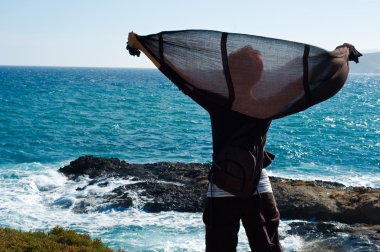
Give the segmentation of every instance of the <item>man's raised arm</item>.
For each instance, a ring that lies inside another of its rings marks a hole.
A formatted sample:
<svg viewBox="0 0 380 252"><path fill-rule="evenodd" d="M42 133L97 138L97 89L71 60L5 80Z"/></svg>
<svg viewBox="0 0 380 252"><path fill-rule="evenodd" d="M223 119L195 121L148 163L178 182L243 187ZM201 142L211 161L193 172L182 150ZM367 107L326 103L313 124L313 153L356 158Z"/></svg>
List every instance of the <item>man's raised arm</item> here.
<svg viewBox="0 0 380 252"><path fill-rule="evenodd" d="M160 68L161 65L156 60L145 48L140 42L138 38L138 35L132 31L132 32L129 33L128 38L128 46L135 49L142 51L153 63L157 68Z"/></svg>

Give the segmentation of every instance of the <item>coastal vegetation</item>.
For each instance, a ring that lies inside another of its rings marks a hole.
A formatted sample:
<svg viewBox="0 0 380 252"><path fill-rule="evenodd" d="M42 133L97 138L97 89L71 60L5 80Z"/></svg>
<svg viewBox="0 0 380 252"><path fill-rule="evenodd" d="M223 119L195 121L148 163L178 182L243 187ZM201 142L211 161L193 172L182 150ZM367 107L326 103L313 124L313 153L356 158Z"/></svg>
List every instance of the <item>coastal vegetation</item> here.
<svg viewBox="0 0 380 252"><path fill-rule="evenodd" d="M22 251L35 252L52 252L56 251L63 252L113 252L115 251L108 247L99 239L91 239L89 235L84 234L80 234L73 230L68 230L58 226L45 233L41 231L29 232L21 231L9 228L0 227L0 251L5 252ZM118 252L122 252L124 250L118 250Z"/></svg>

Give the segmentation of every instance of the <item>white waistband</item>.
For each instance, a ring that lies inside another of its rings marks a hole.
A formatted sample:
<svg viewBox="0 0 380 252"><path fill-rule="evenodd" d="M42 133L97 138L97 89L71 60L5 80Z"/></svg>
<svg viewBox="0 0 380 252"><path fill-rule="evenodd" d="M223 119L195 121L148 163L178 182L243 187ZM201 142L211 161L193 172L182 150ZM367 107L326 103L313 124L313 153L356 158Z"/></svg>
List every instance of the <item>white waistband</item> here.
<svg viewBox="0 0 380 252"><path fill-rule="evenodd" d="M258 186L258 192L261 193L269 193L273 192L267 172L265 169L263 169L261 175ZM210 183L209 184L208 186L207 197L234 197L234 195L221 189L214 184Z"/></svg>

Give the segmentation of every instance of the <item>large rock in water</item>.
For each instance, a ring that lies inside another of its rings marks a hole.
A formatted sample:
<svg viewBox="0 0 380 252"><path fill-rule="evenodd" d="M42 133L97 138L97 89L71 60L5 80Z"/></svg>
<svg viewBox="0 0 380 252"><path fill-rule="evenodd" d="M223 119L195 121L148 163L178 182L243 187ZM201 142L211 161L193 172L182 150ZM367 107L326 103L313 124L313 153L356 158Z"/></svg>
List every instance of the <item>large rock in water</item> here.
<svg viewBox="0 0 380 252"><path fill-rule="evenodd" d="M109 203L115 207L127 208L132 206L139 207L150 212L170 211L199 212L203 210L208 181L207 176L209 164L160 163L148 164L131 164L115 158L101 158L86 156L73 161L68 165L58 170L71 179L75 179L82 175L86 175L93 179L89 184L104 187L109 183L107 179L116 177L128 179L133 182L117 187L104 197L104 201ZM282 218L327 221L337 221L345 223L357 223L380 224L380 189L360 187L346 187L341 184L332 182L292 180L272 177L271 180L273 189ZM91 203L79 202L76 209L80 212L84 212Z"/></svg>

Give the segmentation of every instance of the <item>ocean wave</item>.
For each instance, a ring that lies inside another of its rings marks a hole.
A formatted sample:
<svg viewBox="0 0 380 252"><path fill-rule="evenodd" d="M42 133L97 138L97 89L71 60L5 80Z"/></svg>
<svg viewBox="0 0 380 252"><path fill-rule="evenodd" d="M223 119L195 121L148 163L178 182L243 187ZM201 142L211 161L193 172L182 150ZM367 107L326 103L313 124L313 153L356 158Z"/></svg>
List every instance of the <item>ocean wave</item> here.
<svg viewBox="0 0 380 252"><path fill-rule="evenodd" d="M307 181L322 180L322 181L337 182L346 186L361 187L359 186L365 187L380 188L380 182L377 175L379 172L377 168L374 168L372 172L366 171L359 171L356 169L350 169L350 165L344 166L322 166L318 164L312 162L310 163L302 163L296 166L268 168L268 172L269 176L280 177L290 179L295 179Z"/></svg>
<svg viewBox="0 0 380 252"><path fill-rule="evenodd" d="M130 183L137 183L134 179L108 179L108 183L102 187L102 178L97 179L96 183L87 176L82 176L74 181L69 180L58 172L54 166L37 163L31 163L29 169L24 169L27 164L19 164L16 169L0 169L0 186L2 193L0 197L0 222L3 226L7 226L23 230L47 230L57 225L73 229L101 239L107 244L115 248L120 248L130 251L152 250L157 251L204 251L204 227L201 213L184 213L174 212L148 213L140 210L139 206L122 211L111 208L101 212L97 207L85 213L78 214L73 210L74 204L84 198L88 199L99 200L99 208L101 204L101 196L107 194L117 187ZM292 220L282 220L280 224L280 239L285 251L299 251L306 247L321 246L322 241L331 238L333 242L341 239L346 240L350 238L339 237L339 232L345 232L346 225L338 223L327 223L323 228L330 230L338 230L330 237L331 232L319 232L316 224L312 222ZM243 228L239 232L239 242L237 251L245 251L249 250L248 242ZM17 177L10 179L10 174L18 173ZM356 246L355 240L351 245ZM363 240L358 240L363 244ZM371 244L367 246L375 246Z"/></svg>

